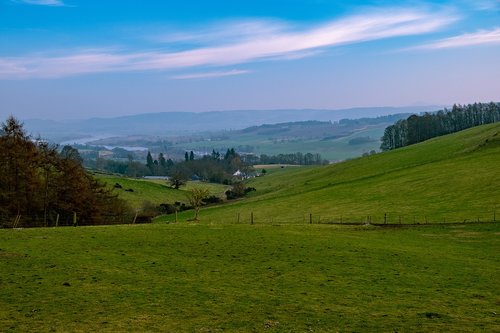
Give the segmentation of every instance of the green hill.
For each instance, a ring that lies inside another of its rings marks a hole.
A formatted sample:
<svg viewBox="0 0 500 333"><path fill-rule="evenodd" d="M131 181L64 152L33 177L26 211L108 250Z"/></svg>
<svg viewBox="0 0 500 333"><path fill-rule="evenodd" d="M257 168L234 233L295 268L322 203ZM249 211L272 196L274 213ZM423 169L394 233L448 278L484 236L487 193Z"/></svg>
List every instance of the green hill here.
<svg viewBox="0 0 500 333"><path fill-rule="evenodd" d="M324 167L286 168L279 172L252 180L248 185L258 189L248 198L224 206L208 208L202 211L201 218L209 221L232 222L238 221L248 222L252 212L256 223L263 222L297 223L308 222L311 213L314 222L363 222L370 216L373 222L384 222L385 217L389 223L401 222L408 223L475 221L493 220L495 211L500 208L500 123L477 127L450 135L432 139L422 143L383 153Z"/></svg>
<svg viewBox="0 0 500 333"><path fill-rule="evenodd" d="M134 179L120 176L99 174L93 175L113 188L117 183L121 188L114 188L114 192L121 198L126 201L135 209L139 209L147 204L159 205L163 203L173 203L177 201L183 202L187 202L188 191L194 187L202 187L207 189L211 194L215 195L222 196L227 187L223 185L199 182L189 182L178 190L174 189L167 184L165 180Z"/></svg>

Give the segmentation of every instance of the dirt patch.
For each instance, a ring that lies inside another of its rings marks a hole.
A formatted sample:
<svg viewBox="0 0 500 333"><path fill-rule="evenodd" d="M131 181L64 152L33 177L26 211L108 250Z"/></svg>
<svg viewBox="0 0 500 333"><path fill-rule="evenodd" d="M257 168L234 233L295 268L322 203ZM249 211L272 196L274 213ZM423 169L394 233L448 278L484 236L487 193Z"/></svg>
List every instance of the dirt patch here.
<svg viewBox="0 0 500 333"><path fill-rule="evenodd" d="M455 232L453 236L458 237L477 237L482 236L483 233L479 232Z"/></svg>
<svg viewBox="0 0 500 333"><path fill-rule="evenodd" d="M18 257L22 255L17 253L4 252L0 252L0 258L5 257L3 258L14 257Z"/></svg>

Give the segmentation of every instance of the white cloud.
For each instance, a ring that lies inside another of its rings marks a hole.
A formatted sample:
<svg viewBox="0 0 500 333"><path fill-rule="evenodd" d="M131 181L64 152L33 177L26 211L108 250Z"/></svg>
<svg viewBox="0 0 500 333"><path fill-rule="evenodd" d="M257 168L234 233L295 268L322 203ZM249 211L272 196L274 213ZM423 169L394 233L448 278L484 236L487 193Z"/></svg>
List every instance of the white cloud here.
<svg viewBox="0 0 500 333"><path fill-rule="evenodd" d="M455 48L473 46L483 45L500 44L500 28L496 28L492 30L481 30L477 32L464 34L461 35L443 39L427 44L421 45L412 49L438 49Z"/></svg>
<svg viewBox="0 0 500 333"><path fill-rule="evenodd" d="M229 71L221 71L209 72L193 73L180 75L176 75L171 77L173 79L200 79L213 78L231 76L240 75L250 73L250 71L246 70L231 70Z"/></svg>
<svg viewBox="0 0 500 333"><path fill-rule="evenodd" d="M15 2L17 2L34 5L53 6L65 6L64 2L60 0L15 0Z"/></svg>
<svg viewBox="0 0 500 333"><path fill-rule="evenodd" d="M221 34L216 32L212 34L200 33L197 38L209 41L207 45L194 47L181 51L140 51L119 53L115 50L106 51L78 51L73 54L56 56L31 56L0 58L0 79L47 78L54 78L91 73L180 69L200 67L220 67L273 59L290 59L313 55L328 47L401 36L416 35L435 31L458 19L448 13L432 13L418 10L386 9L383 13L379 12L370 14L353 16L307 29L299 29L262 21L240 23L231 23L224 28L233 38L220 38ZM187 38L193 34L186 34Z"/></svg>

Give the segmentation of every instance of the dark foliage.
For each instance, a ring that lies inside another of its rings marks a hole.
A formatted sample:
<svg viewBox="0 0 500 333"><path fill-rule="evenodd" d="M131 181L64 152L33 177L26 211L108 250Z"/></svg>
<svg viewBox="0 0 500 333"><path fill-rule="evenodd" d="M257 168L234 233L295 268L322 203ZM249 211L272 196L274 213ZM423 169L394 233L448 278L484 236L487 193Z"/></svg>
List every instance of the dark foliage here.
<svg viewBox="0 0 500 333"><path fill-rule="evenodd" d="M320 154L316 154L308 153L305 154L298 152L297 153L287 154L269 155L263 154L259 156L252 155L248 155L242 156L242 160L246 163L251 164L279 164L302 165L323 165L328 164L328 160L323 160Z"/></svg>
<svg viewBox="0 0 500 333"><path fill-rule="evenodd" d="M223 201L220 197L213 195L207 197L202 200L204 204L214 204L223 202Z"/></svg>
<svg viewBox="0 0 500 333"><path fill-rule="evenodd" d="M243 197L247 194L253 191L256 191L256 189L252 187L245 187L245 184L242 182L234 182L231 189L226 191L225 193L227 200L231 200Z"/></svg>
<svg viewBox="0 0 500 333"><path fill-rule="evenodd" d="M397 121L395 124L386 128L382 139L381 150L389 150L410 145L427 140L431 138L456 132L472 127L496 122L500 120L500 103L492 103L477 103L466 105L454 105L451 111L446 109L433 113L426 113L420 116L412 115L406 119Z"/></svg>
<svg viewBox="0 0 500 333"><path fill-rule="evenodd" d="M99 182L85 171L81 164L81 158L76 149L66 145L59 154L57 148L41 140L34 141L25 133L22 125L14 117L10 117L2 125L3 135L0 136L0 224L5 227L19 227L69 225L92 225L101 224L124 223L128 209L124 202L120 200L103 184Z"/></svg>

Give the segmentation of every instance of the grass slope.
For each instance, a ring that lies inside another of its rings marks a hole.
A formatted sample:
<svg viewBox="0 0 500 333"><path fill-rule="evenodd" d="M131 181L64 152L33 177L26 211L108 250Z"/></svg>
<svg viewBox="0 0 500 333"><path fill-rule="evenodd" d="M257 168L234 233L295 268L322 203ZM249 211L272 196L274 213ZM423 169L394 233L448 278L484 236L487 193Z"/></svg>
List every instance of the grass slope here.
<svg viewBox="0 0 500 333"><path fill-rule="evenodd" d="M192 188L197 187L206 188L213 195L222 195L228 186L223 185L199 182L189 182L178 190L174 189L167 184L165 180L158 180L136 179L111 175L95 174L96 177L112 187L116 184L120 184L122 188L113 190L118 196L126 201L135 209L139 209L147 202L156 205L163 203L173 203L177 201L183 202L187 202L187 195ZM132 188L133 192L125 191Z"/></svg>
<svg viewBox="0 0 500 333"><path fill-rule="evenodd" d="M385 213L389 222L418 223L428 222L493 220L495 212L500 216L500 123L474 128L400 149L324 167L302 168L286 168L270 175L253 180L248 184L258 190L248 198L225 206L208 208L202 211L201 218L209 221L235 222L239 213L241 222L248 222L253 211L255 222L303 222L309 220L309 214L313 214L313 221L365 221L367 216L371 216L373 222L383 222Z"/></svg>
<svg viewBox="0 0 500 333"><path fill-rule="evenodd" d="M305 332L309 331L392 332L449 332L498 331L499 291L497 285L499 258L498 244L499 224L392 229L322 225L216 225L183 223L121 226L0 230L0 331L5 332L126 332L148 331L169 332Z"/></svg>

